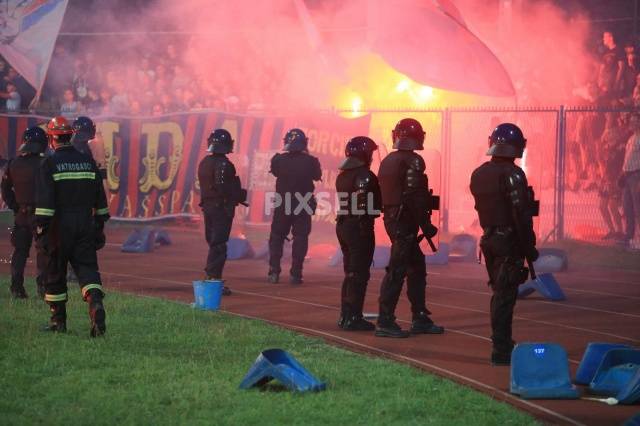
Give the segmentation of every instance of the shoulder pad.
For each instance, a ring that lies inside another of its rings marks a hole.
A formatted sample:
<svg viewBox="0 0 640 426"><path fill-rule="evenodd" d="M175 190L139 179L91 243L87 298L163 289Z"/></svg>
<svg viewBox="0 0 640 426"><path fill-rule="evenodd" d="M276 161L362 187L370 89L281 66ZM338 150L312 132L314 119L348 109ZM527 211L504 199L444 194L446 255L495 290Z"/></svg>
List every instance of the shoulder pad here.
<svg viewBox="0 0 640 426"><path fill-rule="evenodd" d="M507 176L506 184L510 188L516 188L526 186L526 177L523 171L519 168L514 168Z"/></svg>
<svg viewBox="0 0 640 426"><path fill-rule="evenodd" d="M357 189L365 189L369 187L372 182L371 172L368 170L364 170L361 172L357 174L355 181L355 185Z"/></svg>
<svg viewBox="0 0 640 426"><path fill-rule="evenodd" d="M418 172L424 172L426 168L426 165L423 158L420 155L416 154L410 157L408 161L408 166L409 168Z"/></svg>

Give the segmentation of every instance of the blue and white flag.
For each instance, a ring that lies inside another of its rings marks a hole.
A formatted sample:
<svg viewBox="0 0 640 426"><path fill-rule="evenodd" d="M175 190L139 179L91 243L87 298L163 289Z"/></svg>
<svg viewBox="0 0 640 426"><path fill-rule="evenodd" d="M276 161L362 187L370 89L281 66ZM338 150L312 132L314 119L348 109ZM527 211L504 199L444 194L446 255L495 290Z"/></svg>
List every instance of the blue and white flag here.
<svg viewBox="0 0 640 426"><path fill-rule="evenodd" d="M36 90L40 90L44 81L52 53L69 0L0 0L0 53L18 73L22 75Z"/></svg>

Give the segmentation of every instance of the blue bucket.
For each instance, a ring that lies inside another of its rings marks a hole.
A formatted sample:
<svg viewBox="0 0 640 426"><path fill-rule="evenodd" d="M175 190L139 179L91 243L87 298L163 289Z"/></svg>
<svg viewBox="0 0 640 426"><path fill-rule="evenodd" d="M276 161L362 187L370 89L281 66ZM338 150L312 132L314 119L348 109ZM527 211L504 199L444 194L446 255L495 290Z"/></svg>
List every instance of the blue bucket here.
<svg viewBox="0 0 640 426"><path fill-rule="evenodd" d="M219 309L223 286L223 281L219 280L206 280L204 281L193 281L195 304L196 308L207 310L216 310Z"/></svg>

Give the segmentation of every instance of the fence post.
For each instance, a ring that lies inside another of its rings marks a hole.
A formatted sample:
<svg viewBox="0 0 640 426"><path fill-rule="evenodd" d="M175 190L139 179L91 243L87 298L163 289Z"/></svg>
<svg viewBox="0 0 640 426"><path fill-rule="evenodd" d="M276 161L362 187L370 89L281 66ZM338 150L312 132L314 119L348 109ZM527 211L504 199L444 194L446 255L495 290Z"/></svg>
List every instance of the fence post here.
<svg viewBox="0 0 640 426"><path fill-rule="evenodd" d="M555 239L560 240L564 238L564 203L565 181L566 140L566 111L564 105L561 105L558 110L557 121L556 157L555 165L556 167L556 175L554 195L554 219Z"/></svg>
<svg viewBox="0 0 640 426"><path fill-rule="evenodd" d="M451 118L450 120L451 114L449 109L445 108L441 113L442 120L441 139L442 154L441 175L442 204L441 208L442 232L446 234L449 230L449 215L450 193L451 167Z"/></svg>

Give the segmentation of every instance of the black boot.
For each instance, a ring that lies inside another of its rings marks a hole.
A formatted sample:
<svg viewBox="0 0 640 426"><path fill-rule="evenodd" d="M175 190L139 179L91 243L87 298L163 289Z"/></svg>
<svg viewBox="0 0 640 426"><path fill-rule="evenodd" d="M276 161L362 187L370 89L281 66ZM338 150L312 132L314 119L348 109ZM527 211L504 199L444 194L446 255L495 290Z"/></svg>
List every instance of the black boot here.
<svg viewBox="0 0 640 426"><path fill-rule="evenodd" d="M299 285L303 283L304 282L303 279L301 272L292 272L290 275L289 279L289 283L293 285Z"/></svg>
<svg viewBox="0 0 640 426"><path fill-rule="evenodd" d="M29 297L28 296L25 289L22 285L18 286L11 286L10 289L11 296L15 299L26 299Z"/></svg>
<svg viewBox="0 0 640 426"><path fill-rule="evenodd" d="M417 314L413 315L412 326L411 324L410 332L413 334L444 334L444 327L437 325L430 319L428 311L422 311Z"/></svg>
<svg viewBox="0 0 640 426"><path fill-rule="evenodd" d="M376 329L376 326L372 323L364 319L362 315L353 315L351 316L341 317L343 323L338 325L345 331L372 331Z"/></svg>
<svg viewBox="0 0 640 426"><path fill-rule="evenodd" d="M50 320L48 325L42 329L43 331L54 332L59 332L63 333L67 331L66 324L66 302L48 302L51 314Z"/></svg>
<svg viewBox="0 0 640 426"><path fill-rule="evenodd" d="M402 329L396 322L394 317L388 317L380 316L378 319L375 334L375 336L380 337L402 338L406 338L410 336L410 332Z"/></svg>
<svg viewBox="0 0 640 426"><path fill-rule="evenodd" d="M279 281L279 277L280 273L278 272L273 271L269 271L267 279L269 283L273 284L277 284Z"/></svg>
<svg viewBox="0 0 640 426"><path fill-rule="evenodd" d="M106 313L102 302L103 298L103 294L101 290L94 288L88 291L86 298L86 300L89 305L89 314L91 323L90 336L92 337L96 337L104 335L106 331Z"/></svg>

